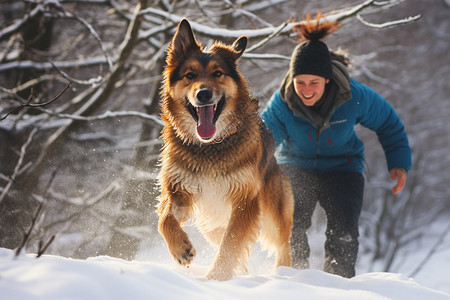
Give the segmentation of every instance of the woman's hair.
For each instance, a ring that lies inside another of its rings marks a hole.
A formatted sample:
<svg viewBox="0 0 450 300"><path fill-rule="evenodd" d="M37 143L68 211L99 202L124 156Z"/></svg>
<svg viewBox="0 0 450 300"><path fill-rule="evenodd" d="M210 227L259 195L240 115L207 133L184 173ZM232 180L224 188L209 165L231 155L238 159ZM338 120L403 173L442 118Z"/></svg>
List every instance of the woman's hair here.
<svg viewBox="0 0 450 300"><path fill-rule="evenodd" d="M336 50L331 50L330 48L330 55L332 60L337 61L341 63L347 67L347 68L351 67L352 63L351 59L350 59L347 51L339 48Z"/></svg>
<svg viewBox="0 0 450 300"><path fill-rule="evenodd" d="M307 14L306 19L302 21L298 24L293 27L293 30L297 35L299 39L299 42L307 40L312 41L323 40L327 36L339 28L339 22L326 22L328 21L320 22L322 15L319 11L316 17L315 23L312 19L310 14Z"/></svg>

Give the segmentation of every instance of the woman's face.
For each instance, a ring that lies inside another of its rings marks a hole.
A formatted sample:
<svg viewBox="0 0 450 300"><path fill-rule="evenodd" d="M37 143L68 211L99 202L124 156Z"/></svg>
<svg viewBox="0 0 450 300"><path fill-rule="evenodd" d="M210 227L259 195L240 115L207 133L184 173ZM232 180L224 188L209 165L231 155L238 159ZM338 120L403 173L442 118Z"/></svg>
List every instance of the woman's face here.
<svg viewBox="0 0 450 300"><path fill-rule="evenodd" d="M329 82L329 80L319 76L306 74L303 74L294 76L294 87L295 91L302 101L305 106L312 106L319 101L324 93L325 89L325 85Z"/></svg>

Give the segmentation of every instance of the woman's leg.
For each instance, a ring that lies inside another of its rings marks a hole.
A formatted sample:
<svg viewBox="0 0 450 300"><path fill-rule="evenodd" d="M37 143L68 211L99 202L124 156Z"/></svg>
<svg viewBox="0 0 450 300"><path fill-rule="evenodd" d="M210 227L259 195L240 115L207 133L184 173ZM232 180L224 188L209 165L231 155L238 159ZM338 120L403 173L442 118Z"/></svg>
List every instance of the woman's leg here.
<svg viewBox="0 0 450 300"><path fill-rule="evenodd" d="M362 174L354 172L332 172L328 173L324 173L321 181L327 194L319 200L327 216L327 224L325 248L325 256L324 271L334 274L349 278L355 276L355 267L359 245L358 238L359 234L358 227L358 223L362 207L363 200L364 180Z"/></svg>
<svg viewBox="0 0 450 300"><path fill-rule="evenodd" d="M310 249L306 232L311 225L311 218L318 200L316 191L317 187L317 183L314 173L305 170L297 166L289 164L281 164L280 167L285 174L289 177L292 187L295 203L292 234L291 237L291 244L292 266L298 269L304 269L309 268L309 261Z"/></svg>

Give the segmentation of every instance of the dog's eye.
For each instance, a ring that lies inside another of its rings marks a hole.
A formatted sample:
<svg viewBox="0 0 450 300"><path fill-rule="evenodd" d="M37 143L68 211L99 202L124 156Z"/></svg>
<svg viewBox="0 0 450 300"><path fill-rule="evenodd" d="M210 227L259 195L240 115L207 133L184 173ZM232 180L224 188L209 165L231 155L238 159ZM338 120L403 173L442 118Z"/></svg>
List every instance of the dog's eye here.
<svg viewBox="0 0 450 300"><path fill-rule="evenodd" d="M214 77L220 77L224 74L220 71L215 71L213 74Z"/></svg>
<svg viewBox="0 0 450 300"><path fill-rule="evenodd" d="M192 72L188 72L185 76L187 79L191 79L195 78L195 74Z"/></svg>

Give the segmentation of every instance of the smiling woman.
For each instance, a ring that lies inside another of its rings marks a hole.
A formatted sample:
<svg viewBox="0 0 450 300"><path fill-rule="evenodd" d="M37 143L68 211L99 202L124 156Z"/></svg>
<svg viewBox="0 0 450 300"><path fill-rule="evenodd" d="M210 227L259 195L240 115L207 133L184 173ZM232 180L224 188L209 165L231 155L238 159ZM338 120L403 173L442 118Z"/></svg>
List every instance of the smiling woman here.
<svg viewBox="0 0 450 300"><path fill-rule="evenodd" d="M358 223L363 200L364 180L362 173L364 164L364 145L354 132L354 126L360 124L376 132L384 149L388 166L392 180L398 180L392 192L397 193L405 186L406 173L411 167L411 151L403 124L391 106L380 96L371 89L350 78L347 68L347 59L329 51L322 39L338 28L338 23L321 22L319 14L315 23L309 17L296 28L303 38L302 42L293 51L288 72L280 86L280 90L275 92L262 115L268 126L272 131L279 150L277 160L281 168L290 179L295 200L294 224L291 242L294 267L303 269L309 267L309 256L310 252L306 231L311 225L311 218L317 202L325 210L327 221L324 270L328 272L346 277L354 277L358 246Z"/></svg>

